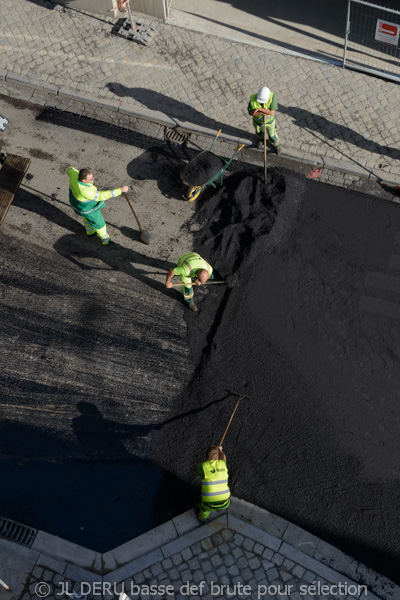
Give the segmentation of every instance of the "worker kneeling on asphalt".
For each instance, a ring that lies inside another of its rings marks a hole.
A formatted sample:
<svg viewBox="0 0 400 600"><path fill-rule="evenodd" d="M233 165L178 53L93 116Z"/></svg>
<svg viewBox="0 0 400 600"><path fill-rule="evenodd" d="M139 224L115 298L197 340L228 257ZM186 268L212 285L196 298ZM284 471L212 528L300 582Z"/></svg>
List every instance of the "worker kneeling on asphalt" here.
<svg viewBox="0 0 400 600"><path fill-rule="evenodd" d="M84 168L79 171L73 167L68 167L67 172L69 179L69 200L72 207L76 214L82 216L86 232L88 236L96 234L101 240L103 245L108 245L110 241L110 237L107 232L105 221L100 209L106 206L105 200L116 197L128 191L128 186L124 186L112 190L104 191L98 191L93 183L94 179L92 171L88 168Z"/></svg>
<svg viewBox="0 0 400 600"><path fill-rule="evenodd" d="M183 285L182 292L189 309L196 312L198 308L194 301L194 293L192 285L199 286L214 278L213 273L213 268L198 254L194 252L190 252L184 254L178 258L177 267L170 269L167 274L166 281L166 288L172 288L172 277L179 276Z"/></svg>
<svg viewBox="0 0 400 600"><path fill-rule="evenodd" d="M207 460L197 466L197 474L202 478L201 497L201 501L196 509L197 519L204 524L212 511L221 510L228 508L230 501L230 490L228 486L228 471L226 463L226 456L223 451L221 446L211 445L207 450L206 454Z"/></svg>
<svg viewBox="0 0 400 600"><path fill-rule="evenodd" d="M281 151L279 139L276 133L275 115L275 111L278 110L278 104L276 96L268 87L264 86L259 89L258 93L250 96L250 100L248 106L248 112L253 118L253 124L256 130L257 142L257 148L262 148L264 143L264 116L265 118L265 126L269 141L274 147L277 155L279 155Z"/></svg>

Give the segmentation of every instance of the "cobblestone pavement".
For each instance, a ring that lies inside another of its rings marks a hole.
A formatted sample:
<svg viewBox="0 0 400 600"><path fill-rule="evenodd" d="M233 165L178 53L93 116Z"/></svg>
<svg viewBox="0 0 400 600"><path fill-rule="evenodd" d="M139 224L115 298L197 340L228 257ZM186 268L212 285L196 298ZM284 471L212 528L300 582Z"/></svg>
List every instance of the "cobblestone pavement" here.
<svg viewBox="0 0 400 600"><path fill-rule="evenodd" d="M28 600L39 597L54 600L68 597L113 600L174 598L178 600L220 600L231 598L295 600L318 598L330 600L398 600L400 588L385 578L323 541L281 518L234 497L227 512L200 526L193 511L189 511L103 555L39 531L31 548L26 548L7 540L0 540L0 571L11 587L11 594L0 587L0 600Z"/></svg>
<svg viewBox="0 0 400 600"><path fill-rule="evenodd" d="M153 19L156 31L149 47L140 46L111 34L112 23L101 19L40 0L3 0L0 7L0 18L2 33L0 66L7 71L36 82L51 84L82 96L89 95L120 105L141 107L176 120L216 130L221 127L224 133L237 138L249 137L252 127L246 110L249 95L265 82L276 92L279 102L277 127L284 149L300 157L304 154L327 160L351 162L366 170L397 176L400 153L400 118L398 108L398 88L396 84L320 62L299 58L173 26Z"/></svg>

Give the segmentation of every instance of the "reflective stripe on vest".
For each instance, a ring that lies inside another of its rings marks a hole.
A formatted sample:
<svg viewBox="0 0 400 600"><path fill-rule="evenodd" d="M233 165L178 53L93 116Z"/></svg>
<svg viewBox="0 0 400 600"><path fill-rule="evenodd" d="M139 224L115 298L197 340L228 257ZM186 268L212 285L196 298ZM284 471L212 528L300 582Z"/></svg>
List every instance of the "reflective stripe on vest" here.
<svg viewBox="0 0 400 600"><path fill-rule="evenodd" d="M252 110L259 108L265 108L269 110L271 105L274 93L271 91L268 101L264 104L260 104L257 100L257 94L252 95L250 98L250 105ZM264 115L260 116L253 116L253 121L261 124L264 120ZM266 119L266 123L274 119L274 115L265 115Z"/></svg>
<svg viewBox="0 0 400 600"><path fill-rule="evenodd" d="M216 502L226 500L230 497L230 491L228 485L228 478L221 479L221 475L226 477L228 473L225 462L220 460L217 461L208 461L202 464L204 475L206 478L202 480L202 488L201 495L203 501L207 501Z"/></svg>

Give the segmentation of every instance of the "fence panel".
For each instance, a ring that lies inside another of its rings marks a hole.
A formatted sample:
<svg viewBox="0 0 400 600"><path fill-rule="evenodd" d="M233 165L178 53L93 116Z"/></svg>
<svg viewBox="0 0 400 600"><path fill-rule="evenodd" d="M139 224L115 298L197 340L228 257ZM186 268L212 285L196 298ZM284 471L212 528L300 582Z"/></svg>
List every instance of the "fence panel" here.
<svg viewBox="0 0 400 600"><path fill-rule="evenodd" d="M343 60L343 66L385 77L400 82L400 48L399 43L400 35L400 11L384 7L362 0L348 0L348 7L345 44Z"/></svg>

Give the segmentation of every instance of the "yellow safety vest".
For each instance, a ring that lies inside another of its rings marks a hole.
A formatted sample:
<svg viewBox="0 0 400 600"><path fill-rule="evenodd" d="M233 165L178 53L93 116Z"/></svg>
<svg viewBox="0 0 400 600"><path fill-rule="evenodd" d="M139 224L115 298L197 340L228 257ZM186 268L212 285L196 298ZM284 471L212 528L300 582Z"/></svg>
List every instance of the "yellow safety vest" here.
<svg viewBox="0 0 400 600"><path fill-rule="evenodd" d="M271 105L274 93L271 91L268 101L264 104L260 104L257 100L257 93L250 97L250 106L252 110L259 108L265 108L269 110ZM274 115L258 115L260 116L253 116L253 121L259 124L263 123L265 117L267 122L268 122L274 119Z"/></svg>
<svg viewBox="0 0 400 600"><path fill-rule="evenodd" d="M228 471L225 460L214 460L202 463L203 474L201 494L202 501L210 503L215 502L220 502L229 498L231 494L228 485Z"/></svg>
<svg viewBox="0 0 400 600"><path fill-rule="evenodd" d="M213 269L200 255L194 252L189 252L184 254L179 257L177 263L178 267L185 267L188 269L188 273L180 277L185 279L195 277L198 270L206 270L209 274L211 276Z"/></svg>

